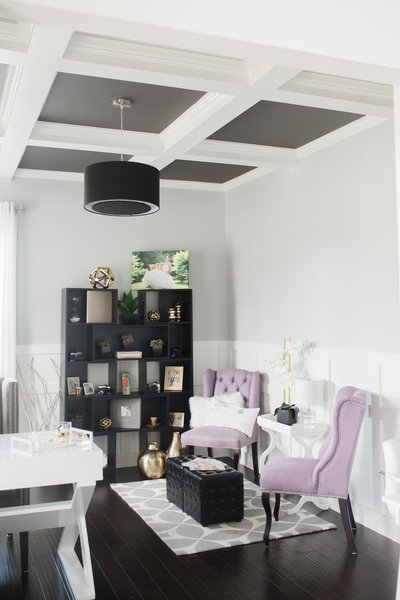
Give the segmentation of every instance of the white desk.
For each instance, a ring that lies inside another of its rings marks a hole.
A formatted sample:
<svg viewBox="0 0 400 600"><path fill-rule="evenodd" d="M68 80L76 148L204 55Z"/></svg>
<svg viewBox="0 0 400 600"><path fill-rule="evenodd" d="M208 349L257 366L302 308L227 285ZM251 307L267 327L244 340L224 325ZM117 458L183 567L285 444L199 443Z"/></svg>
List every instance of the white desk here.
<svg viewBox="0 0 400 600"><path fill-rule="evenodd" d="M400 494L389 496L383 496L382 498L383 502L387 505L390 511L395 517L396 524L400 526ZM400 561L399 559L397 580L396 595L395 600L400 600ZM388 473L385 473L385 476L394 481L400 484L400 476Z"/></svg>
<svg viewBox="0 0 400 600"><path fill-rule="evenodd" d="M328 428L328 424L323 422L309 423L296 423L290 426L282 423L278 423L275 416L271 414L265 414L257 417L257 422L260 427L269 434L269 444L259 457L259 464L260 474L269 456L275 449L280 451L284 456L288 456L288 452L281 442L281 436L285 436L296 441L304 450L304 457L310 458L314 457L313 451L316 443L322 440ZM325 510L329 508L329 503L325 499L309 496L302 496L296 506L288 511L289 514L293 514L306 502L311 501L320 509Z"/></svg>
<svg viewBox="0 0 400 600"><path fill-rule="evenodd" d="M95 598L94 585L85 517L97 480L103 479L103 453L95 444L78 444L35 453L30 456L12 452L11 447L11 434L0 435L0 490L7 490L72 483L74 490L71 500L13 507L0 509L0 533L4 534L30 531L40 529L59 527L63 528L58 548L59 555L76 600L91 600ZM83 569L74 549L78 536L80 535ZM18 434L18 437L29 437L29 434Z"/></svg>

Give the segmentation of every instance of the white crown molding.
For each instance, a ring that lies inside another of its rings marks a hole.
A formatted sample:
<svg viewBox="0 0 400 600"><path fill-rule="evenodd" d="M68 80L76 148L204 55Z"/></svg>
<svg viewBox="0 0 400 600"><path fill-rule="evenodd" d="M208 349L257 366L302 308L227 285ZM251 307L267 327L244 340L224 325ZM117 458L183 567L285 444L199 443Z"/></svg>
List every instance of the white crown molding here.
<svg viewBox="0 0 400 600"><path fill-rule="evenodd" d="M245 184L253 181L261 177L268 175L276 170L276 168L258 167L235 178L227 182L222 185L224 192L228 192Z"/></svg>
<svg viewBox="0 0 400 600"><path fill-rule="evenodd" d="M194 160L199 160L207 162L221 162L225 164L234 164L265 167L270 166L275 168L279 166L286 167L298 165L298 159L296 154L296 150L291 149L251 144L221 141L207 139L200 143L185 154L181 159Z"/></svg>
<svg viewBox="0 0 400 600"><path fill-rule="evenodd" d="M173 189L205 191L219 192L224 193L223 184L209 182L187 181L167 179L160 179L160 189Z"/></svg>
<svg viewBox="0 0 400 600"><path fill-rule="evenodd" d="M64 56L65 59L98 63L108 65L126 67L131 69L165 73L171 75L233 83L243 85L248 84L248 73L245 62L235 59L186 51L182 51L164 47L141 44L126 40L101 37L79 33L74 33Z"/></svg>
<svg viewBox="0 0 400 600"><path fill-rule="evenodd" d="M328 97L345 99L360 103L373 104L389 107L393 106L392 86L378 83L337 76L306 71L303 71L281 86L280 90L285 90Z"/></svg>
<svg viewBox="0 0 400 600"><path fill-rule="evenodd" d="M65 181L82 182L84 181L84 177L83 173L69 172L54 171L46 170L30 169L26 169L18 168L15 173L14 178L21 179L35 179L54 180Z"/></svg>
<svg viewBox="0 0 400 600"><path fill-rule="evenodd" d="M322 150L360 133L385 121L386 119L378 117L365 116L347 125L309 143L297 149L297 155L300 160Z"/></svg>
<svg viewBox="0 0 400 600"><path fill-rule="evenodd" d="M5 49L25 52L28 50L33 28L32 24L8 20L0 20L0 47Z"/></svg>
<svg viewBox="0 0 400 600"><path fill-rule="evenodd" d="M310 93L290 91L281 89L277 89L270 92L264 95L263 100L316 108L356 114L360 115L375 116L385 118L392 118L393 114L393 108L386 106L362 102L334 97L318 95L314 95Z"/></svg>
<svg viewBox="0 0 400 600"><path fill-rule="evenodd" d="M24 179L31 179L54 180L77 182L83 183L85 174L81 173L44 170L26 169L18 168L15 174L15 178ZM176 189L220 192L223 193L224 191L222 184L203 182L160 179L160 189Z"/></svg>
<svg viewBox="0 0 400 600"><path fill-rule="evenodd" d="M54 147L105 152L120 153L121 147L121 134L119 129L111 129L37 121L28 142L31 146ZM152 158L162 150L160 138L158 134L125 130L123 134L123 143L124 154L136 154L147 155Z"/></svg>
<svg viewBox="0 0 400 600"><path fill-rule="evenodd" d="M12 108L17 91L18 85L21 75L22 67L9 65L4 87L2 92L0 106L0 131L3 136L5 134L10 117Z"/></svg>

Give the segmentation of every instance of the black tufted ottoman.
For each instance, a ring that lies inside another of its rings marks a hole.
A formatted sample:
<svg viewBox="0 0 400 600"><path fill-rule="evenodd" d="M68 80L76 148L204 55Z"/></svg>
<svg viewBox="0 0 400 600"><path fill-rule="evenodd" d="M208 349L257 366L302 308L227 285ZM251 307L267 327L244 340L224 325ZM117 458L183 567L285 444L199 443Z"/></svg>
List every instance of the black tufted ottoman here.
<svg viewBox="0 0 400 600"><path fill-rule="evenodd" d="M194 456L186 456L167 460L166 475L167 499L175 504L185 512L203 525L222 522L243 520L243 474L226 465L225 471L192 471L182 466L186 461L197 457Z"/></svg>

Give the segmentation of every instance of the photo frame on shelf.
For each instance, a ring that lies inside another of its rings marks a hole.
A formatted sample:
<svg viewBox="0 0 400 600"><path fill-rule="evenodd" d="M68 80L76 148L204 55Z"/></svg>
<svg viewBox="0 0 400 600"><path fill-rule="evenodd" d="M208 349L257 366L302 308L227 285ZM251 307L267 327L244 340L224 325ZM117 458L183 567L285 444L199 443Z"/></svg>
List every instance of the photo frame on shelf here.
<svg viewBox="0 0 400 600"><path fill-rule="evenodd" d="M132 261L131 265L132 281L132 290L143 289L187 289L189 286L189 250L156 250L154 251L132 252Z"/></svg>
<svg viewBox="0 0 400 600"><path fill-rule="evenodd" d="M129 372L121 372L121 391L122 395L130 395L131 391L130 375Z"/></svg>
<svg viewBox="0 0 400 600"><path fill-rule="evenodd" d="M182 428L184 427L184 423L185 413L183 412L169 412L169 426L171 427L178 428Z"/></svg>
<svg viewBox="0 0 400 600"><path fill-rule="evenodd" d="M74 377L67 377L67 389L68 395L76 395L76 388L80 388L80 378L76 376Z"/></svg>
<svg viewBox="0 0 400 600"><path fill-rule="evenodd" d="M84 395L86 396L90 396L94 395L95 391L94 388L94 384L90 382L84 382L83 385Z"/></svg>
<svg viewBox="0 0 400 600"><path fill-rule="evenodd" d="M182 391L183 387L183 372L184 366L165 366L164 387L164 391Z"/></svg>
<svg viewBox="0 0 400 600"><path fill-rule="evenodd" d="M141 398L128 398L126 399L113 399L111 402L111 416L113 427L135 429L140 429L141 413Z"/></svg>

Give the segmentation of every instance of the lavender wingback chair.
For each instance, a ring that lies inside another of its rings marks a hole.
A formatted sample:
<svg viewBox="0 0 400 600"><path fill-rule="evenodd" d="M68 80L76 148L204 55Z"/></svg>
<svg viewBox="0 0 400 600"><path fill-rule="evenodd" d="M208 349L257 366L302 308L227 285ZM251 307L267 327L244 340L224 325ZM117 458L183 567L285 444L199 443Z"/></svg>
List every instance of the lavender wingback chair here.
<svg viewBox="0 0 400 600"><path fill-rule="evenodd" d="M348 386L338 390L333 410L331 429L316 459L289 457L272 461L266 464L262 470L260 480L260 487L262 491L262 500L266 514L266 526L263 539L267 548L269 544L269 536L272 518L270 504L270 493L275 492L274 518L278 521L279 515L280 497L281 493L337 498L339 503L340 511L345 532L352 554L357 554L354 538L356 527L349 497L349 484L354 455L360 430L366 407L366 392L354 387Z"/></svg>
<svg viewBox="0 0 400 600"><path fill-rule="evenodd" d="M250 444L252 445L253 468L255 477L259 477L257 449L258 426L255 422L251 437L247 437L244 433L232 428L213 426L203 426L192 429L182 434L181 439L183 446L196 446L207 447L209 455L212 455L212 448L226 448L234 450L234 467L238 468L240 449ZM204 397L240 392L244 399L246 408L256 408L260 407L261 389L261 373L257 371L253 372L241 369L212 370L208 368L203 377L203 393Z"/></svg>

